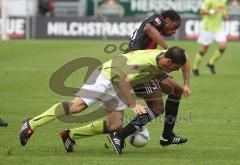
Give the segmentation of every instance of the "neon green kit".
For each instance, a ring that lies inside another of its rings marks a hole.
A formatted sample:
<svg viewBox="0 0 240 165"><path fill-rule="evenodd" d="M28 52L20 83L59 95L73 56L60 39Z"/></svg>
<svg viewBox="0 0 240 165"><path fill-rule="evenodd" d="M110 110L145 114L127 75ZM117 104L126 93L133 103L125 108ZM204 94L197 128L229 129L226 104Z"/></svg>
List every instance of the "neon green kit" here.
<svg viewBox="0 0 240 165"><path fill-rule="evenodd" d="M211 10L223 9L225 11L221 13L215 12L217 13L213 14L203 15L202 29L213 32L217 32L221 30L223 17L227 14L227 12L226 8L227 8L226 4L226 0L205 0L201 8L202 9L210 11Z"/></svg>

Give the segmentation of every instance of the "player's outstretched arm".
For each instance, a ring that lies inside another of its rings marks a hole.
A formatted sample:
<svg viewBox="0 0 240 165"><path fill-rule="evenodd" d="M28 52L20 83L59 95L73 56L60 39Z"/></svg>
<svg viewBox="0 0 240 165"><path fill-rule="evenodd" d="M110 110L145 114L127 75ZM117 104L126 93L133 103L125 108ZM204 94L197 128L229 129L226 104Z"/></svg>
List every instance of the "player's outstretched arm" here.
<svg viewBox="0 0 240 165"><path fill-rule="evenodd" d="M183 89L183 95L185 96L189 96L191 93L189 84L190 70L190 64L188 56L186 54L186 62L181 68L184 82Z"/></svg>
<svg viewBox="0 0 240 165"><path fill-rule="evenodd" d="M137 105L133 96L130 91L131 87L130 88L130 83L128 78L127 75L121 75L119 78L118 84L119 82L119 86L121 93L126 101L127 101L128 107L132 109L135 113L142 114L146 113L146 111L144 107L138 104Z"/></svg>
<svg viewBox="0 0 240 165"><path fill-rule="evenodd" d="M205 9L200 9L200 14L203 15L212 15L216 13L216 10L212 9L209 10Z"/></svg>
<svg viewBox="0 0 240 165"><path fill-rule="evenodd" d="M144 28L144 32L154 41L157 43L159 43L164 49L168 49L169 48L167 44L164 39L163 39L161 35L158 31L152 24L148 23L147 23Z"/></svg>

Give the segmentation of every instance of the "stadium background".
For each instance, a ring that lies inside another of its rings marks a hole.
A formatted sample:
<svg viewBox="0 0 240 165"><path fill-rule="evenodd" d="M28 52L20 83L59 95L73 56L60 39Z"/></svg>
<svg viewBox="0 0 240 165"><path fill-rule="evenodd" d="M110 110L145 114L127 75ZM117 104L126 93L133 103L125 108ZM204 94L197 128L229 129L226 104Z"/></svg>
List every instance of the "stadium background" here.
<svg viewBox="0 0 240 165"><path fill-rule="evenodd" d="M103 62L121 52L121 46L128 42L129 36L141 20L153 12L173 8L181 14L184 23L174 37L168 38L170 45L177 45L186 49L192 62L199 47L195 41L199 33L200 19L198 13L202 0L118 0L114 10L105 5L106 1L97 0L1 0L1 17L0 68L0 117L8 121L10 126L0 129L0 164L185 164L240 164L239 151L239 128L240 104L238 100L240 77L238 61L240 60L239 54L240 24L240 6L229 1L230 19L225 22L225 31L230 41L226 54L217 66L218 75L212 76L204 65L208 58L204 59L201 69L202 77L191 77L192 97L183 99L175 131L179 134L184 135L190 139L186 145L178 146L170 146L165 148L159 147L159 136L162 131L163 121L162 117L148 125L151 140L147 146L141 149L136 149L127 144L124 154L118 157L112 152L111 148L107 149L103 146L107 138L103 135L79 140L74 154L66 154L57 133L63 128L68 127L72 128L79 125L63 123L58 121L38 129L27 146L23 147L19 144L18 135L21 125L21 120L26 117L34 116L42 112L54 103L71 97L58 95L49 89L49 79L54 72L67 62L80 57L95 57ZM86 69L82 68L75 72L64 83L69 86L78 87L82 84ZM130 121L134 114L127 110L125 116L125 122ZM181 83L181 73L176 73L173 77ZM217 45L212 45L208 57ZM111 48L110 52L106 51L106 47Z"/></svg>

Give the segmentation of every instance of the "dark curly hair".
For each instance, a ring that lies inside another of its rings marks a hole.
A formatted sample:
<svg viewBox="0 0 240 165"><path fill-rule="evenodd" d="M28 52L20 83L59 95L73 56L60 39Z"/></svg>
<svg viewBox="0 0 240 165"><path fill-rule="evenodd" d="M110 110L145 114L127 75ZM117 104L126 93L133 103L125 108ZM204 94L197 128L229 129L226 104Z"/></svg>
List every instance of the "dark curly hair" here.
<svg viewBox="0 0 240 165"><path fill-rule="evenodd" d="M181 22L181 18L179 14L174 10L166 10L161 13L160 14L164 19L169 18L173 21L179 22L177 21Z"/></svg>

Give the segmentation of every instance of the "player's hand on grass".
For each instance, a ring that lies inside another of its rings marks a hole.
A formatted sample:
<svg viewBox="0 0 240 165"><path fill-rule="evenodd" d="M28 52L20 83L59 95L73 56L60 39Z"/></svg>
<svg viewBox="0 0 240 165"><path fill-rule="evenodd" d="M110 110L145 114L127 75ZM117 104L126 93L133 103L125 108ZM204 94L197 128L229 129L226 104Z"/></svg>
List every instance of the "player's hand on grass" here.
<svg viewBox="0 0 240 165"><path fill-rule="evenodd" d="M137 104L133 105L129 105L129 109L130 108L136 113L142 115L140 114L144 114L147 113L145 107L141 105Z"/></svg>
<svg viewBox="0 0 240 165"><path fill-rule="evenodd" d="M183 88L183 96L187 96L186 97L190 96L191 92L189 85L184 85Z"/></svg>

